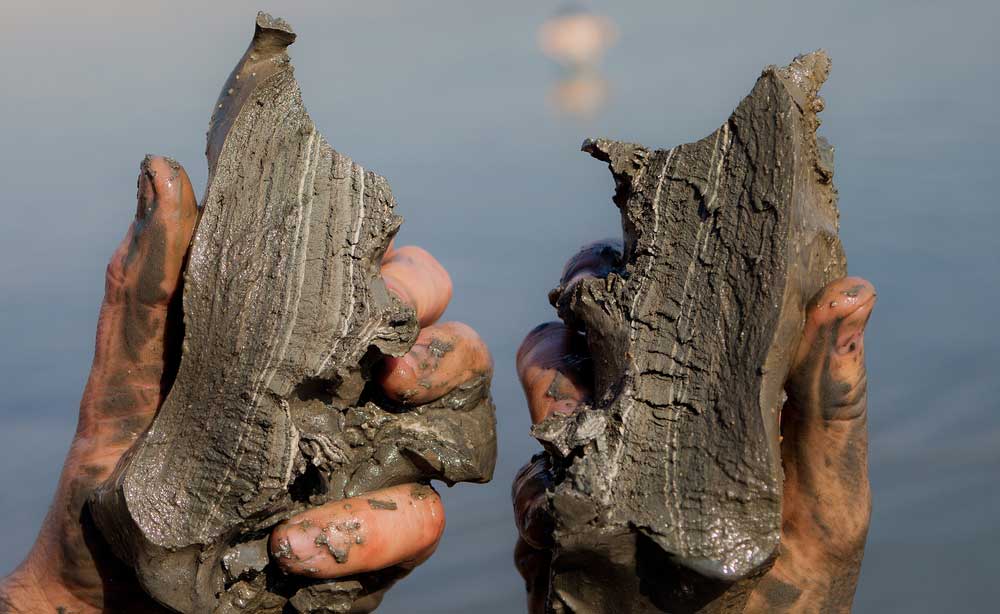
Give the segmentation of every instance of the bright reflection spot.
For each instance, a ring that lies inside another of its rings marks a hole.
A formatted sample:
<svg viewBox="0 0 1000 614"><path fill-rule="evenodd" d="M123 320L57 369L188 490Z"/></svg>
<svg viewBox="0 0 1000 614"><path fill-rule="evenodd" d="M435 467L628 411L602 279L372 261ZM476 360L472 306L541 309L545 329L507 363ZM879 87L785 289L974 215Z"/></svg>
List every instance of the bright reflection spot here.
<svg viewBox="0 0 1000 614"><path fill-rule="evenodd" d="M617 39L617 28L609 18L595 15L580 6L573 5L564 8L542 25L538 34L539 45L543 53L560 65L563 73L551 89L548 96L549 101L559 113L584 118L590 118L597 114L603 107L608 97L608 84L598 70L598 65L604 54Z"/></svg>

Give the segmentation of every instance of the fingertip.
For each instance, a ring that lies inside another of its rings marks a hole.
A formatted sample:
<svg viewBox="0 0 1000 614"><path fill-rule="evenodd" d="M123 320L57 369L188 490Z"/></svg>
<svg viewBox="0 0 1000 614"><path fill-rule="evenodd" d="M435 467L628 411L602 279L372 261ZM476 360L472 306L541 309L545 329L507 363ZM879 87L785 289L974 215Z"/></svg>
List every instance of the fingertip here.
<svg viewBox="0 0 1000 614"><path fill-rule="evenodd" d="M820 350L814 347L822 339L826 339L838 355L854 352L860 348L864 331L877 300L877 294L872 283L860 277L846 277L828 284L811 300L807 308L805 327L796 357L795 365L803 363L811 353Z"/></svg>
<svg viewBox="0 0 1000 614"><path fill-rule="evenodd" d="M516 367L526 398L532 422L537 424L554 413L565 414L574 414L591 395L589 355L584 335L570 329L560 322L550 322L535 328L528 334L517 352Z"/></svg>
<svg viewBox="0 0 1000 614"><path fill-rule="evenodd" d="M156 202L156 209L166 216L177 219L183 216L193 216L196 212L196 204L192 185L184 168L175 159L165 156L147 154L140 165L139 184L139 200L148 203ZM144 217L153 211L147 207L138 217Z"/></svg>
<svg viewBox="0 0 1000 614"><path fill-rule="evenodd" d="M392 291L403 301L415 309L420 326L425 327L434 323L444 314L452 297L453 289L452 280L446 269L427 251L415 246L404 246L394 250L390 256L383 261L382 274L388 289Z"/></svg>
<svg viewBox="0 0 1000 614"><path fill-rule="evenodd" d="M198 219L198 209L190 181L184 170L176 161L164 156L147 155L140 164L137 182L137 201L134 219L126 235L112 257L107 268L105 302L108 306L129 303L162 310L169 304L179 287L184 260Z"/></svg>
<svg viewBox="0 0 1000 614"><path fill-rule="evenodd" d="M380 490L366 495L329 503L306 511L281 524L272 531L269 543L270 552L283 572L317 578L328 579L383 569L395 565L413 565L425 559L434 551L445 529L445 514L440 498L431 487L419 484L408 484Z"/></svg>
<svg viewBox="0 0 1000 614"><path fill-rule="evenodd" d="M432 402L442 397L461 385L477 378L491 378L493 370L493 358L485 342L474 329L461 322L445 322L429 326L421 330L413 347L403 357L386 357L378 376L378 381L387 397L400 403L416 405Z"/></svg>
<svg viewBox="0 0 1000 614"><path fill-rule="evenodd" d="M399 357L386 356L376 378L383 391L390 399L402 403L408 403L420 394L420 384L418 372L418 358L411 352Z"/></svg>
<svg viewBox="0 0 1000 614"><path fill-rule="evenodd" d="M867 308L869 313L877 295L872 283L865 279L858 277L846 277L826 285L811 301L807 309L807 317L813 325L821 326L836 320L846 318L859 309Z"/></svg>
<svg viewBox="0 0 1000 614"><path fill-rule="evenodd" d="M621 266L622 251L622 240L614 238L605 238L585 245L573 256L565 264L561 277L560 284L564 286L568 286L582 278L591 277L603 277L613 270Z"/></svg>
<svg viewBox="0 0 1000 614"><path fill-rule="evenodd" d="M816 430L826 433L820 437L825 441L836 440L843 433L827 430L832 423L839 423L855 434L854 425L862 423L867 413L867 376L864 347L865 330L877 298L874 286L863 278L849 277L828 284L810 303L802 338L798 346L785 386L788 400L781 414L783 424L797 424L799 436Z"/></svg>
<svg viewBox="0 0 1000 614"><path fill-rule="evenodd" d="M533 370L528 372L523 381L526 393L530 416L533 424L538 424L553 414L570 415L576 413L589 397L589 393L584 386L571 380L562 373L555 369Z"/></svg>
<svg viewBox="0 0 1000 614"><path fill-rule="evenodd" d="M518 372L520 376L534 352L540 346L545 346L549 340L566 338L573 333L562 321L550 321L537 326L527 334L517 350L515 359Z"/></svg>

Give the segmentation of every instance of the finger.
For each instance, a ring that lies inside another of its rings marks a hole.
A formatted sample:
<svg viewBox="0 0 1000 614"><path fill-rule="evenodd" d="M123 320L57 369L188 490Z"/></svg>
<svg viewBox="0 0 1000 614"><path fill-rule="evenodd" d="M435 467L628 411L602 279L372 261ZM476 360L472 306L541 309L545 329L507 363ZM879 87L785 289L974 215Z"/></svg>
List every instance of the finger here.
<svg viewBox="0 0 1000 614"><path fill-rule="evenodd" d="M527 399L532 422L537 424L553 413L574 413L582 403L589 401L591 394L590 362L585 336L570 329L560 322L550 322L537 327L526 336L517 353L516 362L518 374Z"/></svg>
<svg viewBox="0 0 1000 614"><path fill-rule="evenodd" d="M158 406L164 392L165 345L169 327L175 318L168 317L171 304L178 293L184 259L196 224L198 212L190 181L181 166L169 158L148 156L142 162L139 173L136 216L126 236L113 255L107 268L105 297L100 311L94 361L81 406L81 430L95 428L103 422L115 422L115 428L103 434L108 443L127 445L142 430Z"/></svg>
<svg viewBox="0 0 1000 614"><path fill-rule="evenodd" d="M514 507L515 521L520 537L531 546L538 549L546 548L552 545L553 520L548 510L546 491L552 488L553 480L548 455L538 454L530 462L520 469L513 482L511 495Z"/></svg>
<svg viewBox="0 0 1000 614"><path fill-rule="evenodd" d="M567 287L581 279L593 277L605 277L610 272L621 267L622 254L622 243L620 239L609 238L593 242L584 246L572 257L565 264L559 285Z"/></svg>
<svg viewBox="0 0 1000 614"><path fill-rule="evenodd" d="M179 320L169 314L180 285L180 272L197 217L197 208L188 178L178 164L166 158L147 156L139 169L137 217L107 267L105 296L99 316L93 365L81 403L77 434L69 451L50 512L29 560L35 569L51 576L60 575L74 586L75 596L105 611L160 611L151 605L115 607L116 600L143 599L128 569L120 566L90 530L93 526L81 520L89 494L108 476L123 453L146 428L163 398L169 375L165 361L170 324ZM108 582L119 588L111 594L107 593Z"/></svg>
<svg viewBox="0 0 1000 614"><path fill-rule="evenodd" d="M524 580L527 597L528 614L545 614L549 589L549 574L551 559L551 551L542 549L537 549L522 539L518 539L514 552L514 559L516 568Z"/></svg>
<svg viewBox="0 0 1000 614"><path fill-rule="evenodd" d="M425 250L414 246L405 246L394 250L382 264L382 275L388 289L393 292L416 310L420 327L426 327L435 322L443 315L452 296L452 283L449 275L442 265Z"/></svg>
<svg viewBox="0 0 1000 614"><path fill-rule="evenodd" d="M284 572L325 579L378 570L395 565L417 565L431 555L439 542L445 526L444 510L439 497L431 487L418 484L408 484L381 490L371 494L329 503L298 515L275 528L270 538L270 550Z"/></svg>
<svg viewBox="0 0 1000 614"><path fill-rule="evenodd" d="M876 300L876 294L871 282L851 276L829 284L810 302L802 338L792 368L787 388L794 412L787 418L811 422L832 421L858 417L864 410L865 377L864 358L864 331Z"/></svg>
<svg viewBox="0 0 1000 614"><path fill-rule="evenodd" d="M491 378L494 362L485 343L471 327L458 322L448 322L429 326L421 330L413 347L403 357L386 357L378 380L387 396L399 402L415 405L431 402L443 396L462 384L477 378Z"/></svg>
<svg viewBox="0 0 1000 614"><path fill-rule="evenodd" d="M864 331L876 300L875 287L861 278L844 278L825 287L810 304L803 336L786 389L789 397L782 412L782 454L786 477L783 509L790 543L823 545L821 551L844 557L856 556L863 548L870 516L870 495L867 460L867 379L864 361Z"/></svg>

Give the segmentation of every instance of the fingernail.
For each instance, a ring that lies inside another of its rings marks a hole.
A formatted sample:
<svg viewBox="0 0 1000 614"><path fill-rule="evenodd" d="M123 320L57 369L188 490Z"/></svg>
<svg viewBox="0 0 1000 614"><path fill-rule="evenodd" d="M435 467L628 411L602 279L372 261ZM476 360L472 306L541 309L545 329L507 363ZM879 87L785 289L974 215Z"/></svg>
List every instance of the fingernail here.
<svg viewBox="0 0 1000 614"><path fill-rule="evenodd" d="M151 167L152 156L148 153L141 162L139 175L137 181L137 208L135 216L137 220L145 220L150 214L154 205L156 196L154 182L155 172Z"/></svg>

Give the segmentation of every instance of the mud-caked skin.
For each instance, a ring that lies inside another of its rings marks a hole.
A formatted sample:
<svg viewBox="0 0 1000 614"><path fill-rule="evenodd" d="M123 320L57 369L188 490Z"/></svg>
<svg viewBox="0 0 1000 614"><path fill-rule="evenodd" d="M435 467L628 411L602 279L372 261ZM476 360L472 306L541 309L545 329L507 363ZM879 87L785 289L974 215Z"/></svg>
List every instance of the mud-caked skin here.
<svg viewBox="0 0 1000 614"><path fill-rule="evenodd" d="M118 459L148 425L167 390L175 365L176 349L166 342L178 336L175 298L180 281L182 265L197 218L195 199L187 174L172 160L161 157L147 157L140 166L135 220L107 266L105 296L99 315L93 365L81 402L77 430L65 463L54 500L35 544L25 561L2 585L9 603L0 612L162 612L138 587L131 571L111 556L84 509L90 493L109 475Z"/></svg>
<svg viewBox="0 0 1000 614"><path fill-rule="evenodd" d="M827 285L809 304L803 333L785 387L787 399L781 414L782 462L785 475L780 550L773 565L752 590L743 612L850 612L869 526L871 498L868 478L867 383L864 356L864 331L876 300L875 290L868 281L850 276ZM538 423L554 412L573 412L591 401L586 378L579 377L579 364L586 364L585 345L578 342L581 334L558 322L538 327L527 336L518 353L518 366L533 422ZM520 536L515 551L515 562L526 583L530 613L546 612L552 523L545 498L553 479L546 457L540 454L520 470L511 492ZM585 261L579 254L569 262L562 281L604 276L606 267ZM550 393L552 380L567 382L557 396ZM594 246L587 246L580 254L594 254ZM613 248L607 257L615 258Z"/></svg>
<svg viewBox="0 0 1000 614"><path fill-rule="evenodd" d="M747 607L747 612L849 612L855 591L870 520L871 497L868 474L867 383L864 354L864 330L877 298L873 287L867 280L851 277L829 284L812 302L795 367L786 386L788 398L782 413L782 455L785 477L780 554L773 567L756 588Z"/></svg>
<svg viewBox="0 0 1000 614"><path fill-rule="evenodd" d="M67 614L168 612L145 594L131 569L116 560L90 518L86 502L149 425L173 384L180 356L181 324L180 301L182 272L199 213L188 175L170 158L147 156L140 166L136 217L107 267L105 297L100 310L93 367L80 404L77 432L68 454L51 508L30 554L10 576L0 581L0 614L47 613ZM275 560L282 572L322 580L377 571L377 589L354 600L352 612L374 611L388 586L433 554L444 528L444 513L438 493L425 484L408 484L372 492L362 497L316 506L276 527L262 554ZM490 378L493 360L479 336L469 327L456 322L437 323L452 295L450 276L430 254L416 247L390 248L384 259L383 276L401 299L412 305L421 324L421 347L393 361L416 365L431 347L446 346L476 368L440 360L424 367L422 375L435 383L432 393L424 392L425 401L467 385L470 378ZM388 397L405 396L386 368L378 381ZM404 252L406 267L390 266L398 252ZM301 540L304 529L316 527L308 543Z"/></svg>

